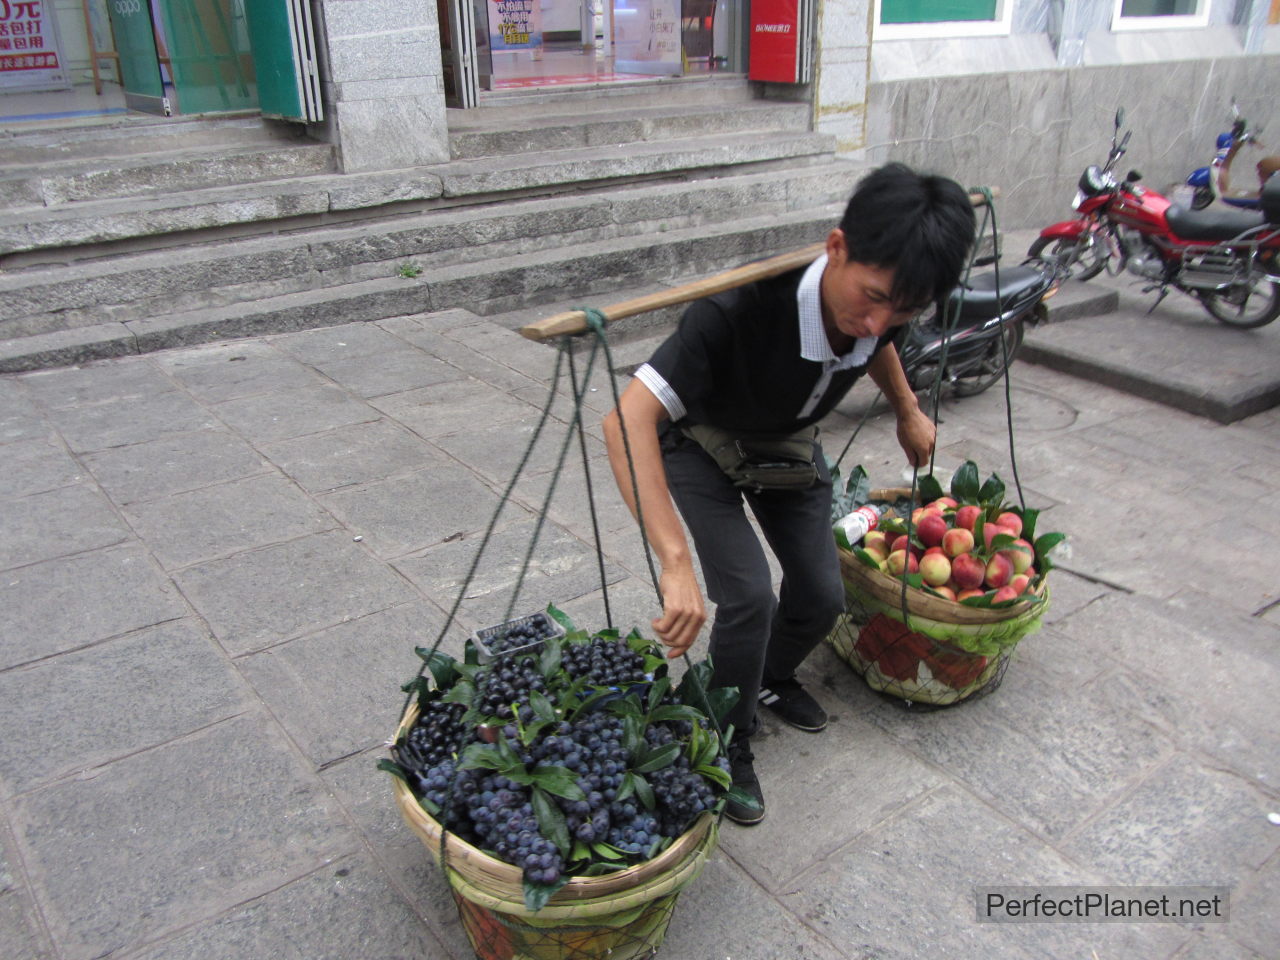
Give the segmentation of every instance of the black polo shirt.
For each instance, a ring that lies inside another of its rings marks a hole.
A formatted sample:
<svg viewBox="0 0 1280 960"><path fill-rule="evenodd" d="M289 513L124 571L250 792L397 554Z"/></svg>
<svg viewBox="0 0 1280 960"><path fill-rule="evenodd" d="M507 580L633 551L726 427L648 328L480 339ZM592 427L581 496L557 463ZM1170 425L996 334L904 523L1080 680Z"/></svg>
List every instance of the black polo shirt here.
<svg viewBox="0 0 1280 960"><path fill-rule="evenodd" d="M810 360L803 356L800 289L807 270L815 269L807 282L810 292L807 322L812 340L815 321L826 353L830 353L817 311L816 282L822 270L816 262L812 267L798 269L699 300L688 307L677 329L636 374L664 405L674 421L709 424L730 430L768 434L793 433L821 419L841 400L896 331L890 331L876 341L866 361L842 370L838 359ZM832 367L829 381L813 403L813 395L828 367Z"/></svg>

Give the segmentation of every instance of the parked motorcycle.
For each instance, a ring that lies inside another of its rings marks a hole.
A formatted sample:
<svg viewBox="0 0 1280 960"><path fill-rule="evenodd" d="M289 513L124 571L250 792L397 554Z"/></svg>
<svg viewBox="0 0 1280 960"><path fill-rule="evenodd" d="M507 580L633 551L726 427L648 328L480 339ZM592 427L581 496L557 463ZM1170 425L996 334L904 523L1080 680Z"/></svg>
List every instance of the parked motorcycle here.
<svg viewBox="0 0 1280 960"><path fill-rule="evenodd" d="M1197 210L1202 209L1217 199L1229 205L1245 209L1261 210L1260 189L1280 169L1280 155L1263 156L1256 165L1260 190L1256 192L1231 192L1231 167L1242 147L1247 144L1262 147L1258 139L1259 131L1249 128L1247 121L1241 115L1237 104L1232 101L1232 131L1218 135L1217 153L1209 166L1198 169L1188 177L1187 184L1193 188L1191 207Z"/></svg>
<svg viewBox="0 0 1280 960"><path fill-rule="evenodd" d="M1085 280L1110 264L1117 273L1125 269L1151 282L1143 292L1160 291L1152 310L1173 289L1196 298L1210 315L1226 325L1256 329L1280 316L1280 177L1271 177L1262 191L1259 212L1218 207L1196 211L1172 204L1164 196L1139 184L1141 174L1132 170L1123 181L1117 181L1112 168L1125 151L1130 134L1117 141L1124 117L1123 109L1117 111L1111 151L1106 166L1089 166L1081 176L1075 205L1078 217L1046 227L1028 253L1071 267L1082 263L1086 268L1074 275Z"/></svg>
<svg viewBox="0 0 1280 960"><path fill-rule="evenodd" d="M894 341L911 388L917 392L931 389L940 376L957 396L972 396L984 391L1000 379L1023 343L1025 323L1036 323L1046 315L1043 302L1057 292L1063 274L1054 262L1037 258L1020 266L1001 268L997 274L995 270L973 275L953 290L944 304L930 315L922 315L903 327Z"/></svg>

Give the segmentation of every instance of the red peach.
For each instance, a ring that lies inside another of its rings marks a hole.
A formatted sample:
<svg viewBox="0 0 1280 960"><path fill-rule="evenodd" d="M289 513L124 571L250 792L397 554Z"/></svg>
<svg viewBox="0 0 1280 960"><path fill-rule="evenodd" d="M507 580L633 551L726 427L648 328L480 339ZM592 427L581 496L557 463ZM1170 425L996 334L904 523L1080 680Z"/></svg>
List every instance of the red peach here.
<svg viewBox="0 0 1280 960"><path fill-rule="evenodd" d="M985 570L985 583L989 587L997 589L1006 585L1013 575L1012 564L1003 556L997 553L987 564Z"/></svg>
<svg viewBox="0 0 1280 960"><path fill-rule="evenodd" d="M930 506L936 507L944 511L949 510L954 510L958 505L956 500L948 496L943 496L931 502Z"/></svg>
<svg viewBox="0 0 1280 960"><path fill-rule="evenodd" d="M1008 586L1012 587L1020 594L1026 592L1030 585L1030 578L1023 574L1016 574L1009 582Z"/></svg>
<svg viewBox="0 0 1280 960"><path fill-rule="evenodd" d="M981 586L985 573L985 568L981 560L971 553L963 553L952 559L952 576L957 586L964 590L974 589Z"/></svg>
<svg viewBox="0 0 1280 960"><path fill-rule="evenodd" d="M999 535L1009 533L1008 529L997 523L993 522L986 522L983 527L983 534L984 546L989 549L994 538Z"/></svg>
<svg viewBox="0 0 1280 960"><path fill-rule="evenodd" d="M895 576L901 576L904 572L911 573L919 572L919 564L915 556L903 550L894 550L889 556L886 563L888 572Z"/></svg>
<svg viewBox="0 0 1280 960"><path fill-rule="evenodd" d="M960 527L949 529L943 537L942 544L944 552L950 557L954 558L961 554L970 552L974 546L974 539L970 530Z"/></svg>
<svg viewBox="0 0 1280 960"><path fill-rule="evenodd" d="M922 556L927 556L935 554L945 554L941 546L932 546L925 549Z"/></svg>
<svg viewBox="0 0 1280 960"><path fill-rule="evenodd" d="M885 556L890 552L890 543L887 536L883 531L877 530L873 530L864 535L863 541L863 546L868 549L875 547L881 549Z"/></svg>
<svg viewBox="0 0 1280 960"><path fill-rule="evenodd" d="M1015 599L1019 596L1019 592L1011 586L1007 584L997 589L993 598L993 602L997 603Z"/></svg>
<svg viewBox="0 0 1280 960"><path fill-rule="evenodd" d="M962 601L971 597L980 597L984 595L984 591L983 590L975 588L961 590L957 595L957 601Z"/></svg>
<svg viewBox="0 0 1280 960"><path fill-rule="evenodd" d="M1007 558L1012 565L1014 574L1020 574L1030 567L1034 558L1034 549L1030 543L1023 539L1019 538L1009 547L998 552Z"/></svg>
<svg viewBox="0 0 1280 960"><path fill-rule="evenodd" d="M919 570L924 581L932 586L944 585L951 578L951 564L947 557L939 552L935 554L928 554L919 562Z"/></svg>
<svg viewBox="0 0 1280 960"><path fill-rule="evenodd" d="M972 532L977 518L981 512L981 508L974 505L965 505L957 508L955 515L955 521L957 527L966 529Z"/></svg>
<svg viewBox="0 0 1280 960"><path fill-rule="evenodd" d="M875 545L863 547L864 551L883 566L888 554L882 543Z"/></svg>
<svg viewBox="0 0 1280 960"><path fill-rule="evenodd" d="M1023 523L1022 517L1015 513L1010 511L1002 512L996 519L996 522L1007 528L1013 536L1017 537L1022 533Z"/></svg>
<svg viewBox="0 0 1280 960"><path fill-rule="evenodd" d="M908 551L912 549L910 539L906 534L902 534L893 539L890 545L890 553L900 550L904 550Z"/></svg>
<svg viewBox="0 0 1280 960"><path fill-rule="evenodd" d="M917 534L921 542L927 547L940 545L949 528L941 514L930 513L922 517L917 527Z"/></svg>
<svg viewBox="0 0 1280 960"><path fill-rule="evenodd" d="M941 595L946 599L953 601L957 600L957 594L953 589L946 585L930 585L930 589Z"/></svg>

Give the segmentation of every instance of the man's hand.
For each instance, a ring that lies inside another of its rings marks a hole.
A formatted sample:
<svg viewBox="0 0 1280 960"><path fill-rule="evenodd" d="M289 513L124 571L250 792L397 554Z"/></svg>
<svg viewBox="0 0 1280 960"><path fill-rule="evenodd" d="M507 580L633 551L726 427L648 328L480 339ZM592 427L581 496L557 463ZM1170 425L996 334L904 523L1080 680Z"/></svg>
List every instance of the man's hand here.
<svg viewBox="0 0 1280 960"><path fill-rule="evenodd" d="M907 457L908 461L912 466L919 467L927 465L934 448L936 437L936 428L933 422L916 406L902 412L897 418L897 434L898 440Z"/></svg>
<svg viewBox="0 0 1280 960"><path fill-rule="evenodd" d="M672 660L682 655L693 645L706 618L704 602L691 565L663 571L659 584L664 604L662 616L652 621L654 631L663 644L670 648L667 657Z"/></svg>

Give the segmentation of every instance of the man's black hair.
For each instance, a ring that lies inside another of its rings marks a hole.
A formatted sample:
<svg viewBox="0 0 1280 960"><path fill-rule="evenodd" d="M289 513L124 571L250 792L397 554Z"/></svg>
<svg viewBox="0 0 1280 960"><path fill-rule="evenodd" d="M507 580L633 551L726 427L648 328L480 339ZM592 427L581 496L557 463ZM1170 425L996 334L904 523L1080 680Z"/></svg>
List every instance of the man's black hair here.
<svg viewBox="0 0 1280 960"><path fill-rule="evenodd" d="M900 163L889 163L872 171L859 181L840 223L851 260L895 270L891 293L894 303L906 307L939 301L958 283L975 237L975 215L967 192L951 179L936 175L921 174Z"/></svg>

